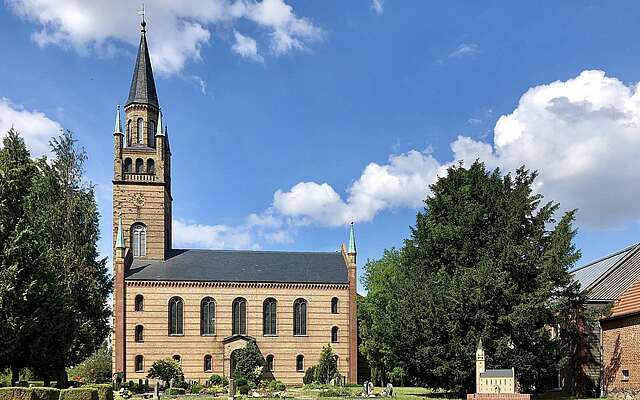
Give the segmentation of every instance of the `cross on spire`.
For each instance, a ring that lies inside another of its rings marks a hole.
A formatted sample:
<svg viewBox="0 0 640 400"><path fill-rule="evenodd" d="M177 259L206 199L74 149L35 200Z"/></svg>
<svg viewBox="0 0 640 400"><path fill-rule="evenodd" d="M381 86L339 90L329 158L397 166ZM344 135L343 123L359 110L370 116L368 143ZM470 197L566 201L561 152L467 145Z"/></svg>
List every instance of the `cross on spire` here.
<svg viewBox="0 0 640 400"><path fill-rule="evenodd" d="M141 3L141 8L142 9L138 10L138 15L142 16L141 17L141 32L146 32L146 28L145 15L144 3Z"/></svg>

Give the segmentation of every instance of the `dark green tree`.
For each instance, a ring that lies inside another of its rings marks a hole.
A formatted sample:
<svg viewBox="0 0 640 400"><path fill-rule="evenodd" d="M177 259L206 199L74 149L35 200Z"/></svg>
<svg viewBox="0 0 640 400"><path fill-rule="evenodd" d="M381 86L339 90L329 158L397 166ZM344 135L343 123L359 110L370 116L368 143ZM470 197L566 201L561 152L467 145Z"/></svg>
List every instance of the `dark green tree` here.
<svg viewBox="0 0 640 400"><path fill-rule="evenodd" d="M178 362L174 360L170 359L165 359L161 360L156 360L153 364L149 371L147 376L150 378L157 378L162 380L168 386L171 380L172 379L177 380L181 378L182 374L182 370Z"/></svg>
<svg viewBox="0 0 640 400"><path fill-rule="evenodd" d="M235 358L235 366L234 375L237 379L244 378L255 383L256 383L260 380L263 363L263 359L260 351L255 341L256 340L248 340L244 348L234 351L233 355Z"/></svg>
<svg viewBox="0 0 640 400"><path fill-rule="evenodd" d="M322 384L329 384L331 380L339 376L336 357L333 351L331 346L329 344L325 346L324 345L318 363L315 367L315 382Z"/></svg>
<svg viewBox="0 0 640 400"><path fill-rule="evenodd" d="M568 271L581 256L572 243L576 231L571 227L575 211L564 214L557 222L558 203L543 203L542 195L532 192L536 174L520 167L513 175L502 175L499 170L487 171L482 163L476 161L469 168L454 166L431 187L432 193L425 201L425 208L418 215L410 236L399 253L386 254L380 262L368 263L363 282L369 293L365 301L363 347L370 360L377 351L384 367L389 371L398 366L405 366L409 378L421 384L463 392L473 388L476 344L481 337L485 346L489 368L514 367L524 391L545 389L563 362L562 352L566 345L551 335L549 328L559 323L559 316L580 304L578 287L572 280ZM393 270L394 277L384 276L387 270Z"/></svg>

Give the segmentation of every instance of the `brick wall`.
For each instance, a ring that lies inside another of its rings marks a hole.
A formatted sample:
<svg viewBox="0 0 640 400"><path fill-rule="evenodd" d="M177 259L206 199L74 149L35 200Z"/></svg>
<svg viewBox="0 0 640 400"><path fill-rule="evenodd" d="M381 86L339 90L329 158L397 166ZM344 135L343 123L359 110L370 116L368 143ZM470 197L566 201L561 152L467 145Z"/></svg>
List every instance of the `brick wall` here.
<svg viewBox="0 0 640 400"><path fill-rule="evenodd" d="M630 316L607 320L602 321L603 369L604 373L605 387L608 393L624 391L640 390L640 314L630 315ZM623 371L629 371L629 375L628 380L624 378Z"/></svg>

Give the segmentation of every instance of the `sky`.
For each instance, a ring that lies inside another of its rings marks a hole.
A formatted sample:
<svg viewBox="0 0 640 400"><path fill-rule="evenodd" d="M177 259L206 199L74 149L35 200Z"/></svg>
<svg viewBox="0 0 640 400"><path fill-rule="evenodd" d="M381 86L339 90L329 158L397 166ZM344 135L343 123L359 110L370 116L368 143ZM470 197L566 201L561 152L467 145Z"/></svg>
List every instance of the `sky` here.
<svg viewBox="0 0 640 400"><path fill-rule="evenodd" d="M175 248L252 249L307 251L335 251L348 237L348 222L355 221L360 274L367 259L378 259L385 249L402 246L432 184L451 164L480 160L507 173L523 165L539 172L536 190L565 209L578 209L576 245L584 254L578 266L639 241L640 192L637 188L640 142L640 42L637 35L639 2L557 1L515 2L491 1L388 1L195 0L191 1L147 0L144 4L148 39L160 103L169 132L172 152L173 238ZM126 0L5 0L0 7L0 136L13 126L22 133L33 156L48 154L48 141L63 128L71 130L88 153L87 178L94 184L101 214L101 254L111 255L111 189L115 108L126 101L139 39L140 4Z"/></svg>

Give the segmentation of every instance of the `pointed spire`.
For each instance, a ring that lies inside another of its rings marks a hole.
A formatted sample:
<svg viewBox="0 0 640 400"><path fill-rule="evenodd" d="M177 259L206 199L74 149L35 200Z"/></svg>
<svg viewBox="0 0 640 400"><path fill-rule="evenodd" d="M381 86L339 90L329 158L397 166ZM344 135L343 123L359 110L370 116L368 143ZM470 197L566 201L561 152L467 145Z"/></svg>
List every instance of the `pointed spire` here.
<svg viewBox="0 0 640 400"><path fill-rule="evenodd" d="M480 337L478 342L477 349L478 350L483 350L483 347L482 340Z"/></svg>
<svg viewBox="0 0 640 400"><path fill-rule="evenodd" d="M348 249L347 253L350 254L355 254L356 252L355 234L354 229L354 224L355 223L351 222L350 227L350 232L349 236Z"/></svg>
<svg viewBox="0 0 640 400"><path fill-rule="evenodd" d="M153 75L149 53L146 38L146 24L143 14L141 25L141 38L138 52L128 99L126 105L134 103L150 104L158 108L159 106L156 89Z"/></svg>
<svg viewBox="0 0 640 400"><path fill-rule="evenodd" d="M155 135L158 136L164 136L162 113L161 110L158 115L158 120L157 127Z"/></svg>
<svg viewBox="0 0 640 400"><path fill-rule="evenodd" d="M118 226L116 238L116 249L125 249L123 232L122 221L122 213L120 210L118 218Z"/></svg>
<svg viewBox="0 0 640 400"><path fill-rule="evenodd" d="M115 126L114 133L122 133L121 115L120 111L120 107L121 106L117 105L116 116Z"/></svg>

